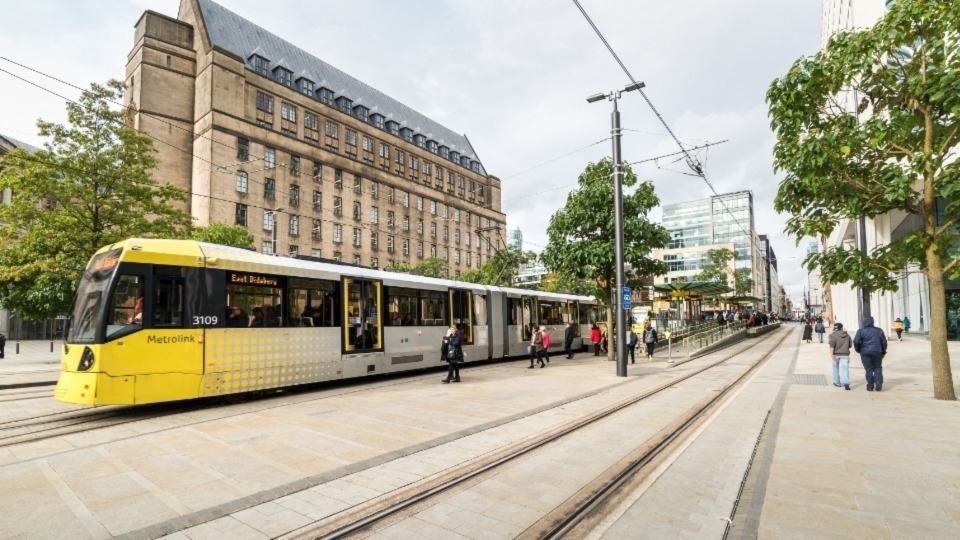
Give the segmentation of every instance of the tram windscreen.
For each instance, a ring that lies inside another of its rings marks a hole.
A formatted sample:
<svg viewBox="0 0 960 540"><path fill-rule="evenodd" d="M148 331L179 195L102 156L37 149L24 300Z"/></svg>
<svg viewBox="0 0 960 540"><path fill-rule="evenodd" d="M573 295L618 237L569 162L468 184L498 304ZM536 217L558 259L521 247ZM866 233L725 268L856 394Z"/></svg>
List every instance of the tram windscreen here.
<svg viewBox="0 0 960 540"><path fill-rule="evenodd" d="M116 249L99 254L92 259L82 277L77 290L71 315L71 323L67 338L67 343L95 343L101 309L110 280L117 265L122 249Z"/></svg>

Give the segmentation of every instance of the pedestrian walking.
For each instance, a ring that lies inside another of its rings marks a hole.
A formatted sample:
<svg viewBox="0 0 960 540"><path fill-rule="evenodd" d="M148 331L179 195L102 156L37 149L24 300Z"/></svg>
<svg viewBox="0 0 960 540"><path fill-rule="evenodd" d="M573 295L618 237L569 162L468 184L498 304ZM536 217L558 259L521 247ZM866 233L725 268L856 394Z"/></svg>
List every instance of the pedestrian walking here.
<svg viewBox="0 0 960 540"><path fill-rule="evenodd" d="M608 328L605 327L602 331L601 340L601 346L603 354L606 355L608 352L609 341L608 340Z"/></svg>
<svg viewBox="0 0 960 540"><path fill-rule="evenodd" d="M842 323L838 322L834 324L834 332L829 336L828 341L832 364L833 383L835 387L843 386L846 390L850 390L849 367L850 359L849 355L852 344L852 340L848 333L844 331Z"/></svg>
<svg viewBox="0 0 960 540"><path fill-rule="evenodd" d="M531 349L531 362L528 368L529 369L535 368L535 362L539 363L541 368L546 367L542 357L543 339L543 334L538 327L534 325L532 328L532 333L530 345Z"/></svg>
<svg viewBox="0 0 960 540"><path fill-rule="evenodd" d="M657 330L652 325L650 321L648 321L645 326L643 336L643 342L645 343L646 351L646 358L651 359L653 358L654 350L658 337Z"/></svg>
<svg viewBox="0 0 960 540"><path fill-rule="evenodd" d="M853 342L854 348L860 355L865 371L867 386L867 391L881 391L883 382L882 361L887 351L887 340L884 332L874 326L874 318L869 316L864 318L861 328L856 332Z"/></svg>
<svg viewBox="0 0 960 540"><path fill-rule="evenodd" d="M549 364L549 353L548 349L550 344L550 336L546 326L540 326L541 338L541 348L540 352L541 356L541 365L544 359Z"/></svg>
<svg viewBox="0 0 960 540"><path fill-rule="evenodd" d="M530 361L530 368L533 368L537 358L536 349L534 345L534 339L538 331L537 324L532 323L528 326L530 334L530 342L528 345L528 354Z"/></svg>
<svg viewBox="0 0 960 540"><path fill-rule="evenodd" d="M893 328L897 336L899 341L902 341L902 333L904 329L904 325L901 319L897 318L893 323Z"/></svg>
<svg viewBox="0 0 960 540"><path fill-rule="evenodd" d="M812 337L813 329L810 321L808 320L804 325L802 339L808 343L812 343Z"/></svg>
<svg viewBox="0 0 960 540"><path fill-rule="evenodd" d="M595 347L595 356L600 356L600 352L601 332L596 324L592 325L590 339Z"/></svg>
<svg viewBox="0 0 960 540"><path fill-rule="evenodd" d="M448 363L448 374L446 378L441 380L444 384L452 382L457 383L461 382L459 371L459 364L463 361L462 338L459 332L455 327L451 327L442 341L441 350L442 359Z"/></svg>
<svg viewBox="0 0 960 540"><path fill-rule="evenodd" d="M6 338L3 333L0 333L0 359L4 359L4 349L6 341Z"/></svg>
<svg viewBox="0 0 960 540"><path fill-rule="evenodd" d="M573 359L572 345L574 337L574 322L569 322L566 327L564 331L564 347L566 354L567 359Z"/></svg>
<svg viewBox="0 0 960 540"><path fill-rule="evenodd" d="M638 337L633 331L631 327L628 327L626 331L626 336L625 336L627 347L627 351L629 354L630 360L630 364L635 363L635 349L637 345L638 341Z"/></svg>
<svg viewBox="0 0 960 540"><path fill-rule="evenodd" d="M904 331L909 334L910 326L910 321L909 316L905 316L904 315L902 323L903 322Z"/></svg>
<svg viewBox="0 0 960 540"><path fill-rule="evenodd" d="M822 319L818 319L818 321L815 325L814 329L818 335L819 342L823 344L823 336L825 332L825 327L823 323Z"/></svg>

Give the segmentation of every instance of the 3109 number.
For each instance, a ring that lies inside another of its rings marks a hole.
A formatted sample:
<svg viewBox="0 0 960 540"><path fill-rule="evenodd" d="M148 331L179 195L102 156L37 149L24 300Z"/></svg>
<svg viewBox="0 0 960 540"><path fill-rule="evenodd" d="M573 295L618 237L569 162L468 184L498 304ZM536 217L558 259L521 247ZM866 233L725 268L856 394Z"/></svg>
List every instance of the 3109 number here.
<svg viewBox="0 0 960 540"><path fill-rule="evenodd" d="M192 326L214 326L218 324L218 316L206 315L208 316L193 316L192 321Z"/></svg>

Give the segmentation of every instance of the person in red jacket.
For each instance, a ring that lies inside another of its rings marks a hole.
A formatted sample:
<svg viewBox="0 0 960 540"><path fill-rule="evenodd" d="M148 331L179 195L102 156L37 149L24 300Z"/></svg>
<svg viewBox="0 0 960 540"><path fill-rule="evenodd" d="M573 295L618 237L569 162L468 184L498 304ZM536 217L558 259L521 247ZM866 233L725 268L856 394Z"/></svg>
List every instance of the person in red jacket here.
<svg viewBox="0 0 960 540"><path fill-rule="evenodd" d="M591 330L590 341L594 344L595 348L595 356L600 356L600 345L602 337L601 331L595 323Z"/></svg>

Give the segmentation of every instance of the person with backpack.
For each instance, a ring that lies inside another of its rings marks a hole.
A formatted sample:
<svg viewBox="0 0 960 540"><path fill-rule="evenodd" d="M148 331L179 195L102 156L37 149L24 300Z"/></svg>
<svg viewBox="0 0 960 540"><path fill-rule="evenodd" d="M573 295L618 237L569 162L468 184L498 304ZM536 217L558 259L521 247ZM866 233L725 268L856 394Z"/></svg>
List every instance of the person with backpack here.
<svg viewBox="0 0 960 540"><path fill-rule="evenodd" d="M832 363L833 383L835 387L843 386L846 390L850 390L849 364L850 362L850 350L852 346L852 340L848 333L843 330L843 325L838 322L834 324L834 332L829 336L828 341Z"/></svg>
<svg viewBox="0 0 960 540"><path fill-rule="evenodd" d="M442 340L441 351L442 360L448 362L448 374L446 378L442 380L443 384L452 382L457 383L461 382L459 371L459 363L463 362L462 339L458 330L452 326Z"/></svg>
<svg viewBox="0 0 960 540"><path fill-rule="evenodd" d="M652 325L650 321L647 321L644 329L643 338L646 348L646 356L649 360L653 358L654 350L658 337L657 330Z"/></svg>
<svg viewBox="0 0 960 540"><path fill-rule="evenodd" d="M631 364L635 363L635 349L638 343L638 338L635 332L633 332L632 328L628 327L626 331L626 342L628 347L627 351L629 354Z"/></svg>
<svg viewBox="0 0 960 540"><path fill-rule="evenodd" d="M887 351L887 342L885 332L874 326L874 318L870 316L864 318L861 328L855 334L853 344L856 351L860 354L862 363L864 367L867 385L866 390L881 392L883 381L882 361Z"/></svg>
<svg viewBox="0 0 960 540"><path fill-rule="evenodd" d="M819 342L823 344L823 336L825 332L825 327L822 321L822 319L818 319L817 323L815 324L814 331L818 334Z"/></svg>

